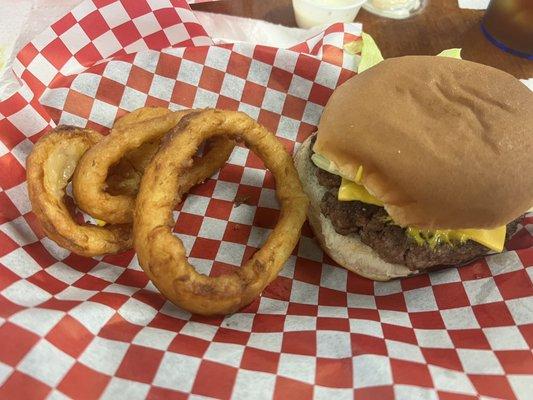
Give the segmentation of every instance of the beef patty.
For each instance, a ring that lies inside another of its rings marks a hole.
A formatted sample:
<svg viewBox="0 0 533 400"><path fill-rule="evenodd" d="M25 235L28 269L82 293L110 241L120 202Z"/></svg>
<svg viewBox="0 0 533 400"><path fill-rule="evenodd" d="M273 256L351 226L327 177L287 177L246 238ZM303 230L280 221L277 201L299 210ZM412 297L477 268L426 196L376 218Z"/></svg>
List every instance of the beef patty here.
<svg viewBox="0 0 533 400"><path fill-rule="evenodd" d="M479 243L469 240L463 243L455 242L451 244L443 242L431 247L428 243L419 244L407 234L405 229L390 222L390 218L383 207L364 203L357 201L338 201L337 196L338 189L341 183L341 178L324 170L316 168L316 175L320 184L328 189L321 201L321 213L329 218L337 233L343 235L358 234L362 242L369 246L377 252L381 258L388 262L406 265L411 270L425 269L434 267L458 265L466 263L487 253L489 249ZM507 239L517 229L518 219L507 226Z"/></svg>

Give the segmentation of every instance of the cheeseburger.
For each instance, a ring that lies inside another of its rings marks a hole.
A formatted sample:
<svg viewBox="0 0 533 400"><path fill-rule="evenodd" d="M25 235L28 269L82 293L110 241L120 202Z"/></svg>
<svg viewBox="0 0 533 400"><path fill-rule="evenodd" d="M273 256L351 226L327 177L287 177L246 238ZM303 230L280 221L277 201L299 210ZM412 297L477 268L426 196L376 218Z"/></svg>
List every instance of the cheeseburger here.
<svg viewBox="0 0 533 400"><path fill-rule="evenodd" d="M311 204L308 214L310 224L323 249L341 266L371 279L384 280L425 272L433 268L463 264L491 252L502 252L507 239L515 232L520 218L533 204L533 95L523 84L507 73L476 63L445 57L411 56L389 59L350 79L336 89L325 108L316 133L301 145L295 157L296 166Z"/></svg>

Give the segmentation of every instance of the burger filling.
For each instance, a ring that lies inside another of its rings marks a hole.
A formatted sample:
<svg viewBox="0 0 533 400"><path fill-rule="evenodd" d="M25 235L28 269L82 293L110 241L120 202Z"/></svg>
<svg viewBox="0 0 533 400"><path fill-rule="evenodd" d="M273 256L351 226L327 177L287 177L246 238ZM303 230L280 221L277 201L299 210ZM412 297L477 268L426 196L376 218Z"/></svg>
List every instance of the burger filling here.
<svg viewBox="0 0 533 400"><path fill-rule="evenodd" d="M320 204L322 214L329 218L336 232L342 235L358 234L361 241L376 251L382 259L388 262L406 265L410 269L424 269L439 266L446 266L463 264L488 253L491 249L476 241L467 239L470 236L482 236L481 230L445 231L428 232L412 228L404 228L395 224L380 203L361 186L365 201L343 201L343 191L347 188L346 180L337 175L320 168L316 168L316 174L319 184L327 189ZM497 236L502 235L502 242L508 238L516 229L518 221L514 221L507 226L498 230L490 231L490 242Z"/></svg>

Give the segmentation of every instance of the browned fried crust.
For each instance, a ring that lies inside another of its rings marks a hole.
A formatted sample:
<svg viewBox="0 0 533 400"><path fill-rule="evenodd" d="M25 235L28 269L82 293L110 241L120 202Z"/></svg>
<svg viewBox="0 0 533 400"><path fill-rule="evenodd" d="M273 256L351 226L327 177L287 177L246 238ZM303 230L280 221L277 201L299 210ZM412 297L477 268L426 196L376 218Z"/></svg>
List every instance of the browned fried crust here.
<svg viewBox="0 0 533 400"><path fill-rule="evenodd" d="M102 136L96 132L88 129L81 129L69 126L59 126L37 142L27 160L27 179L29 195L33 211L47 236L63 247L77 254L88 257L121 252L131 247L131 224L111 225L103 227L88 224L80 225L75 221L65 201L65 189L72 173L67 167L74 167L85 151L100 140Z"/></svg>
<svg viewBox="0 0 533 400"><path fill-rule="evenodd" d="M142 174L157 151L162 137L180 121L189 111L172 112L167 109L146 107L128 114L117 121L110 134L89 150L81 159L73 177L73 193L79 208L94 217L110 223L132 223L136 195ZM223 165L233 150L235 142L218 137L204 156L195 160L193 173L197 180L194 184L201 183Z"/></svg>
<svg viewBox="0 0 533 400"><path fill-rule="evenodd" d="M269 132L243 113L217 110L208 110L186 116L167 138L143 176L135 208L134 243L141 266L161 292L174 303L191 312L207 315L231 313L251 302L275 278L297 243L301 227L305 219L308 203L290 156L281 143ZM235 137L239 135L252 150L261 157L276 179L277 196L281 205L280 217L274 230L262 247L243 266L232 273L216 277L210 277L199 273L187 262L184 245L172 232L173 224L172 211L191 185L191 175L188 171L193 156L202 142L209 138L220 137Z"/></svg>

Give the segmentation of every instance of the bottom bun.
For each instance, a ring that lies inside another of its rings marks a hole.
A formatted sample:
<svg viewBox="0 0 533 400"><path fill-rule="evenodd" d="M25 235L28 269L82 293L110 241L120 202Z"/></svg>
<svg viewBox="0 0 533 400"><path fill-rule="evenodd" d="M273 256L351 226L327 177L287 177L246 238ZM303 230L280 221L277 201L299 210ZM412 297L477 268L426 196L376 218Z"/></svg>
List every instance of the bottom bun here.
<svg viewBox="0 0 533 400"><path fill-rule="evenodd" d="M317 167L311 162L311 136L300 146L294 157L297 170L304 189L310 201L310 205L307 216L312 229L323 250L341 266L357 274L373 280L384 281L400 277L404 277L419 273L419 271L408 269L405 265L389 263L381 259L373 249L361 242L358 235L341 235L336 232L330 220L321 213L320 203L326 189L319 184L315 173Z"/></svg>

